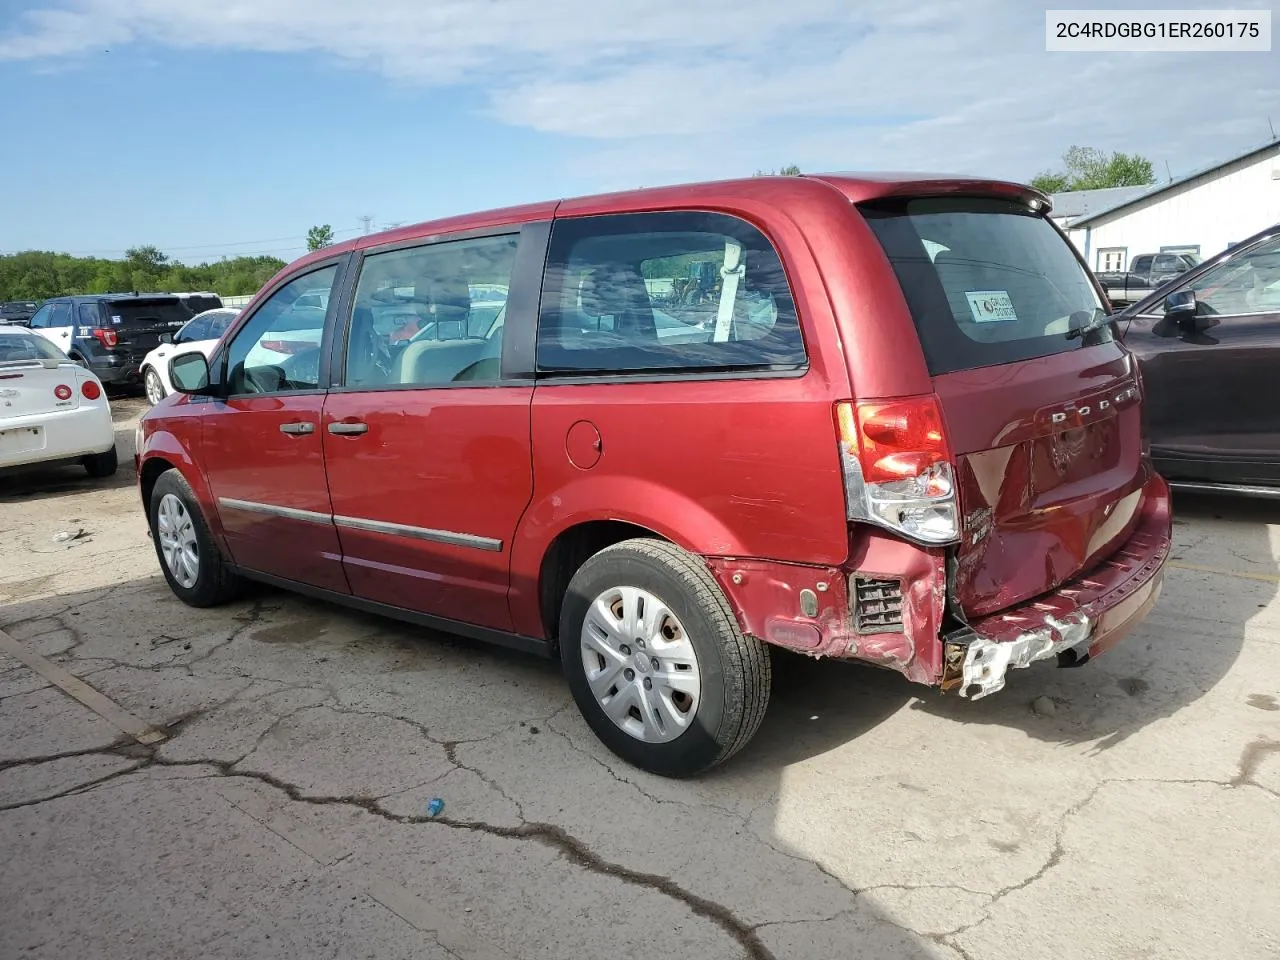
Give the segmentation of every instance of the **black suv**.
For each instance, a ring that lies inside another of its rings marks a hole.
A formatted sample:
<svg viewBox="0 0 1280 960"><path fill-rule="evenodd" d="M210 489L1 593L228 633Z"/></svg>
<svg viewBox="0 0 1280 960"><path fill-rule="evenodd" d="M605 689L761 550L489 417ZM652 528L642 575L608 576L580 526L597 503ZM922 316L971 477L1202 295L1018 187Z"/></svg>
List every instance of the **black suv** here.
<svg viewBox="0 0 1280 960"><path fill-rule="evenodd" d="M26 325L38 309L39 304L34 301L11 301L0 303L0 324L13 324Z"/></svg>
<svg viewBox="0 0 1280 960"><path fill-rule="evenodd" d="M63 297L47 300L31 319L29 326L58 346L74 360L91 369L105 385L121 387L140 384L139 366L146 354L160 343L161 335L174 333L194 316L177 296L164 294L103 294Z"/></svg>

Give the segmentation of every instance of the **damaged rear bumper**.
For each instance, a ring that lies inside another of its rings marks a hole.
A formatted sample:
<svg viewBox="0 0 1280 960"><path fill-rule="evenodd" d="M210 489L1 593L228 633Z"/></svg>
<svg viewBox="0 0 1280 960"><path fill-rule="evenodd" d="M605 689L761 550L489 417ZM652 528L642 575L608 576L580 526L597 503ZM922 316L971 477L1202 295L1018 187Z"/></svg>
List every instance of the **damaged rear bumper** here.
<svg viewBox="0 0 1280 960"><path fill-rule="evenodd" d="M1039 598L970 623L967 628L944 638L944 671L941 685L944 690L959 688L960 696L975 700L1003 689L1008 669L1028 667L1033 662L1057 657L1066 665L1078 665L1115 645L1151 610L1162 588L1165 563L1170 553L1172 526L1169 490L1164 480L1156 475L1146 486L1138 523L1127 541L1099 567Z"/></svg>

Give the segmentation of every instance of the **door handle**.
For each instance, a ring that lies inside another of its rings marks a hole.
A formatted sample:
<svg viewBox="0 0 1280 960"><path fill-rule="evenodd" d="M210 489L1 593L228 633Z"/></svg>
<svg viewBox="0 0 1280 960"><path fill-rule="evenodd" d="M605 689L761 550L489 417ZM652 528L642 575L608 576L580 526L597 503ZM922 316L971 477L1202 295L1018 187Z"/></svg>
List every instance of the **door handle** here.
<svg viewBox="0 0 1280 960"><path fill-rule="evenodd" d="M289 435L304 435L313 433L315 429L315 424L311 422L293 422L281 424L278 429L283 433Z"/></svg>
<svg viewBox="0 0 1280 960"><path fill-rule="evenodd" d="M361 422L333 422L328 425L327 429L330 434L337 435L347 435L352 436L365 434L368 430L368 424Z"/></svg>

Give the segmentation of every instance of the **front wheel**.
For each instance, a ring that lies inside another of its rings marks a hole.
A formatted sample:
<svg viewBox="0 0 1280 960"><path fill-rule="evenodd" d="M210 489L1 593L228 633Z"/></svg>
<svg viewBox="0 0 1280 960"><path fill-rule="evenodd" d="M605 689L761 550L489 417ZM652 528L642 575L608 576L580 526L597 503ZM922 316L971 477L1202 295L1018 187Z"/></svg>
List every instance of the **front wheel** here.
<svg viewBox="0 0 1280 960"><path fill-rule="evenodd" d="M572 578L562 609L559 635L562 659L572 693L585 720L604 744L628 763L657 774L676 777L696 775L728 759L751 739L763 719L770 691L771 674L768 650L761 641L743 634L719 586L702 560L662 540L634 539L609 547L589 559Z"/></svg>
<svg viewBox="0 0 1280 960"><path fill-rule="evenodd" d="M238 593L241 582L222 558L190 486L177 469L170 469L158 478L152 491L149 506L150 528L162 571L173 593L186 604L195 607L210 607L230 600Z"/></svg>
<svg viewBox="0 0 1280 960"><path fill-rule="evenodd" d="M158 374L154 368L148 367L144 376L144 383L146 395L150 404L154 406L163 400L167 394L164 386Z"/></svg>

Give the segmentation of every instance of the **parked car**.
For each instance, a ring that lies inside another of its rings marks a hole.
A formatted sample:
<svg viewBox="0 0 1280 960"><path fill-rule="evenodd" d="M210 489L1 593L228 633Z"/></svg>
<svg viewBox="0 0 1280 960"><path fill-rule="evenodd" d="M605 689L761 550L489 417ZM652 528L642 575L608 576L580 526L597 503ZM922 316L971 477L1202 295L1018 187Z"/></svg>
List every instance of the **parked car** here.
<svg viewBox="0 0 1280 960"><path fill-rule="evenodd" d="M208 355L240 310L232 308L217 308L197 314L173 335L161 334L161 344L145 356L140 366L140 370L147 398L153 406L173 391L168 374L169 361L173 356L196 349Z"/></svg>
<svg viewBox="0 0 1280 960"><path fill-rule="evenodd" d="M578 707L598 737L626 761L665 775L692 775L726 759L751 739L764 715L771 682L769 644L814 656L864 660L973 699L1000 691L1009 669L1045 659L1076 666L1111 647L1152 607L1160 589L1171 533L1169 494L1140 443L1140 390L1133 358L1116 340L1093 276L1046 216L1047 198L1021 185L972 179L830 176L733 181L584 198L462 217L339 244L304 257L271 280L210 355L184 354L170 364L178 397L142 417L137 446L140 489L164 575L176 596L195 607L225 602L246 577L448 631L559 657ZM301 298L318 288L331 290L314 350L260 363L252 358ZM722 279L713 305L664 303L659 317L646 281L688 277L690 262L714 262ZM390 291L431 311L433 336L394 345L374 313ZM472 287L485 282L507 288L500 321L472 325ZM673 321L698 336L663 336Z"/></svg>
<svg viewBox="0 0 1280 960"><path fill-rule="evenodd" d="M225 305L220 297L215 293L207 291L199 292L182 292L174 294L190 312L193 315L221 308Z"/></svg>
<svg viewBox="0 0 1280 960"><path fill-rule="evenodd" d="M47 338L74 360L92 370L102 383L110 387L136 386L141 381L140 366L147 353L160 344L162 335L175 333L192 317L176 296L163 294L106 294L52 298L45 302L32 318L30 325L35 332Z"/></svg>
<svg viewBox="0 0 1280 960"><path fill-rule="evenodd" d="M1134 257L1128 271L1114 272L1102 272L1097 275L1110 301L1115 304L1131 304L1148 296L1156 289L1196 267L1198 258L1190 254L1160 253L1156 254L1142 254Z"/></svg>
<svg viewBox="0 0 1280 960"><path fill-rule="evenodd" d="M39 304L35 301L10 301L0 303L0 325L14 324L19 325L28 325L31 318L37 311Z"/></svg>
<svg viewBox="0 0 1280 960"><path fill-rule="evenodd" d="M105 477L116 473L117 463L111 414L102 384L93 373L74 362L48 340L22 327L0 327L0 468L39 463L78 461L91 477Z"/></svg>
<svg viewBox="0 0 1280 960"><path fill-rule="evenodd" d="M1146 390L1146 413L1152 454L1158 470L1176 486L1280 498L1280 409L1275 401L1277 373L1280 369L1280 227L1279 223L1242 242L1116 316L1125 343L1139 359Z"/></svg>

